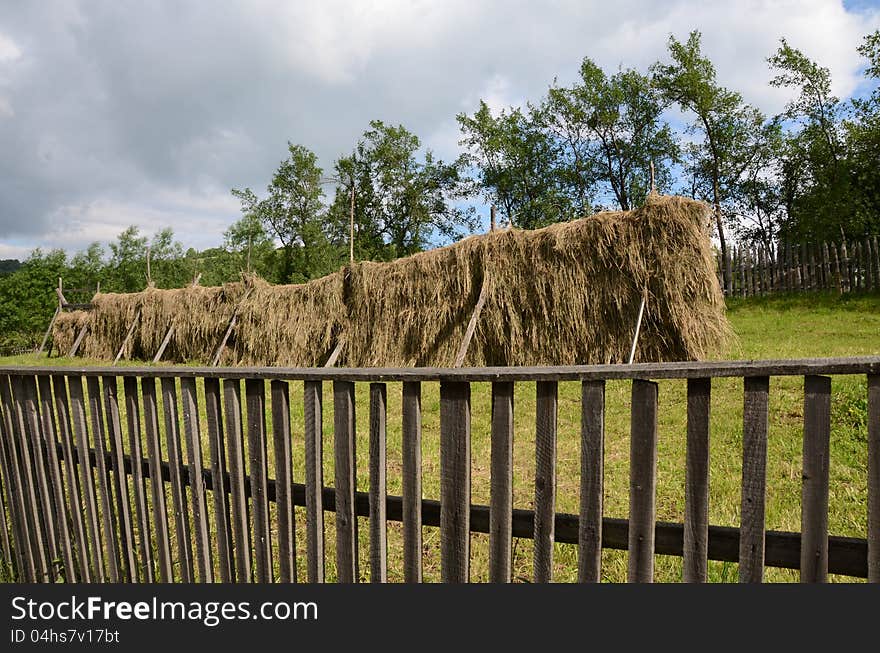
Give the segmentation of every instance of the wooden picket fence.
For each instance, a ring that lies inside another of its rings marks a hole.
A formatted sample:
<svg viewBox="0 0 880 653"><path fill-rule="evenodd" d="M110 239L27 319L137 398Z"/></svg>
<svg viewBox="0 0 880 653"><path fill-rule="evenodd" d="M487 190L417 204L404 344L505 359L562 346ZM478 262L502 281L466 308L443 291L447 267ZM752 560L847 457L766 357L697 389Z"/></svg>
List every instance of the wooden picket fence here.
<svg viewBox="0 0 880 653"><path fill-rule="evenodd" d="M727 295L742 297L764 295L779 292L796 292L828 290L844 293L855 291L869 291L880 289L880 249L877 236L867 236L860 240L843 240L839 243L803 244L779 243L774 256L763 247L734 246L728 249L727 255L731 278L728 290L724 283L725 263L719 250L716 257L718 278Z"/></svg>
<svg viewBox="0 0 880 653"><path fill-rule="evenodd" d="M12 577L29 582L225 582L325 580L324 512L335 514L335 576L343 583L367 578L359 568L358 517L369 518L369 580L387 581L387 522L402 521L404 580L422 581L423 526L439 526L442 581L469 581L471 532L489 533L490 581L510 582L513 537L534 540L534 581L552 581L554 541L577 546L580 581L599 581L603 548L628 550L628 580L647 583L654 578L654 554L682 556L684 581L706 581L708 559L738 562L740 582L761 582L766 565L799 570L803 581L825 581L829 572L880 581L880 356L866 358L471 369L92 368L0 367L0 474L4 519L0 520L0 549ZM831 377L844 374L865 375L868 418L868 524L865 538L828 536ZM769 379L774 376L804 376L802 526L800 534L765 530ZM708 524L710 412L712 378L742 377L744 392L741 526L736 528ZM683 523L656 522L658 384L647 379L685 379L687 384L686 504ZM629 519L603 517L605 385L611 378L632 380ZM577 515L556 512L557 401L559 381L581 382L580 509ZM534 510L513 509L513 402L515 383L536 384ZM471 383L492 383L490 506L471 502ZM440 384L440 501L422 498L421 394L424 383ZM389 496L386 489L386 382L402 382L402 496ZM369 492L356 492L355 386L369 382ZM303 384L305 472L301 483L293 480L290 388ZM332 382L334 485L324 486L323 382ZM307 577L297 577L296 535L297 529L305 529ZM295 506L304 506L306 518L297 523Z"/></svg>

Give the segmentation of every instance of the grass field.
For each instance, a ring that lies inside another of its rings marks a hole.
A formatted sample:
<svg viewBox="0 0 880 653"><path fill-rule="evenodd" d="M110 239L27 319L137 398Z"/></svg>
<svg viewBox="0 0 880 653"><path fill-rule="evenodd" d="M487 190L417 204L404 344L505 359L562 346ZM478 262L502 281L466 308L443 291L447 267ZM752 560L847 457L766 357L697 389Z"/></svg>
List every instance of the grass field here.
<svg viewBox="0 0 880 653"><path fill-rule="evenodd" d="M844 297L818 294L728 301L729 315L738 339L724 357L730 359L758 359L880 355L880 295ZM832 535L864 537L866 532L867 475L865 378L861 376L833 378L829 529ZM767 474L767 529L800 531L800 509L803 397L803 378L772 378L770 389L770 427ZM710 469L710 523L718 525L739 526L741 458L742 379L720 379L713 382ZM660 381L657 519L682 522L684 509L686 387L683 381ZM629 458L629 382L608 382L606 391L605 516L627 518ZM578 383L559 384L557 511L577 514L579 480L580 388ZM514 503L516 508L532 508L534 465L534 383L517 384L515 404ZM489 384L472 385L472 501L489 503L489 439L490 393ZM439 499L439 390L436 384L423 384L423 478L425 498ZM388 491L393 494L401 493L401 464L400 385L388 384ZM359 384L357 391L358 457L358 490L368 490L368 385ZM304 466L302 384L290 384L295 480L302 481ZM573 581L576 577L576 546L557 544L554 556L554 581ZM439 580L439 533L437 528L424 528L424 579ZM488 535L473 534L471 579L488 579ZM402 538L399 524L389 523L389 580L402 580ZM325 383L325 483L332 484L332 389ZM530 540L514 540L514 579L528 581L532 575ZM620 582L626 578L626 552L603 552L603 579ZM681 578L681 559L657 555L655 576L658 581L675 581ZM736 564L709 562L712 581L736 581ZM369 579L367 523L360 520L360 566L363 579ZM304 511L297 509L299 574L305 577ZM328 579L333 579L333 519L326 514ZM771 581L797 581L798 572L768 568L765 577ZM45 359L29 356L0 359L0 364L45 364ZM84 360L51 359L55 365L84 364Z"/></svg>

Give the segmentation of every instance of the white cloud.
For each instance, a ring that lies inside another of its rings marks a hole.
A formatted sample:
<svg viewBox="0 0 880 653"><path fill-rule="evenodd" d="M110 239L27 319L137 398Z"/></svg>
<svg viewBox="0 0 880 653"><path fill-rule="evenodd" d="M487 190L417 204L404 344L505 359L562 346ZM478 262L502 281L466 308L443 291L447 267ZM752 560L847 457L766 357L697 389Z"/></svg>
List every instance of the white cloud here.
<svg viewBox="0 0 880 653"><path fill-rule="evenodd" d="M621 65L642 69L665 56L669 34L684 40L692 28L703 32L703 49L716 65L719 80L768 113L780 111L789 94L767 86L771 75L766 63L782 36L832 71L835 92L845 99L861 82L858 46L863 35L880 26L879 9L847 10L839 0L733 1L678 0L660 3L639 0L556 0L540 3L523 0L420 0L287 2L280 0L225 4L220 12L214 3L72 3L47 1L39 3L10 3L0 38L0 234L8 247L61 246L74 250L94 240L110 240L131 223L147 231L169 225L186 245L204 247L219 244L221 233L240 213L229 188L248 186L260 192L284 155L287 140L313 148L328 171L336 157L349 151L372 118L407 126L444 160L458 155L457 112L474 112L481 97L494 110L539 99L557 75L561 84L572 82L585 55L610 71Z"/></svg>

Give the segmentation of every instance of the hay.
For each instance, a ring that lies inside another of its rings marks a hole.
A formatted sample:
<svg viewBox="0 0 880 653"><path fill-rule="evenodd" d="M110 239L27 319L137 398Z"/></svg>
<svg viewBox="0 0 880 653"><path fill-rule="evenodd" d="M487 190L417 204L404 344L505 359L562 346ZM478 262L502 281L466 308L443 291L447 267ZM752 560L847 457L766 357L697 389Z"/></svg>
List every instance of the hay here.
<svg viewBox="0 0 880 653"><path fill-rule="evenodd" d="M256 278L218 288L152 289L128 295L96 295L93 330L85 339L83 356L113 358L137 309L143 316L127 355L151 359L173 318L176 332L163 359L171 361L209 361L234 311L239 319L223 363L255 365L321 366L340 338L346 343L337 364L348 366L451 366L484 282L490 286L464 365L543 365L624 362L628 356L640 300L646 298L646 309L635 361L696 360L721 350L730 335L706 229L708 206L685 198L650 196L644 207L628 212L610 212L533 231L505 230L468 238L458 243L388 263L357 262L321 279L299 285L272 286ZM67 336L69 317L56 323L56 343Z"/></svg>
<svg viewBox="0 0 880 653"><path fill-rule="evenodd" d="M70 351L79 332L89 317L89 313L85 311L73 311L68 313L63 312L58 315L53 326L52 337L52 346L57 355L66 356Z"/></svg>

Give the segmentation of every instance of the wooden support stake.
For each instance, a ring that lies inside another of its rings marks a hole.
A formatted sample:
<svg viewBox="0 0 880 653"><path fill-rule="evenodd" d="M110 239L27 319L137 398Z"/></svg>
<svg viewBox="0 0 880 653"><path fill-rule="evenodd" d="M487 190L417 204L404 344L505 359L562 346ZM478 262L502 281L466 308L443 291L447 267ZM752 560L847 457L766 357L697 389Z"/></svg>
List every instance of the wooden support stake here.
<svg viewBox="0 0 880 653"><path fill-rule="evenodd" d="M632 364L633 362L636 349L646 301L645 295L643 295L640 306L633 340L628 360L628 364Z"/></svg>
<svg viewBox="0 0 880 653"><path fill-rule="evenodd" d="M162 357L172 337L175 328L173 322L166 333L160 346L152 361L155 365Z"/></svg>
<svg viewBox="0 0 880 653"><path fill-rule="evenodd" d="M60 304L56 309L45 333L43 339L39 348L38 353L43 353L49 337L55 322L61 310Z"/></svg>
<svg viewBox="0 0 880 653"><path fill-rule="evenodd" d="M253 289L253 287L251 287L246 290L239 303L234 310L227 328L221 341L212 359L211 366L216 368L219 364L222 353L225 348L229 338L237 322L238 312L241 305L248 297Z"/></svg>
<svg viewBox="0 0 880 653"><path fill-rule="evenodd" d="M455 360L454 367L458 368L462 366L468 349L476 328L477 321L484 305L488 294L489 280L488 271L484 276L482 285L478 300L464 336L463 340Z"/></svg>
<svg viewBox="0 0 880 653"><path fill-rule="evenodd" d="M336 346L324 366L325 367L333 367L335 364L341 352L345 342L341 339L337 342Z"/></svg>
<svg viewBox="0 0 880 653"><path fill-rule="evenodd" d="M132 322L127 331L123 342L114 359L113 363L114 367L117 364L134 332L136 326L140 319L141 313L139 308Z"/></svg>
<svg viewBox="0 0 880 653"><path fill-rule="evenodd" d="M81 344L89 327L89 323L87 321L81 329L68 355L69 357L73 357Z"/></svg>

